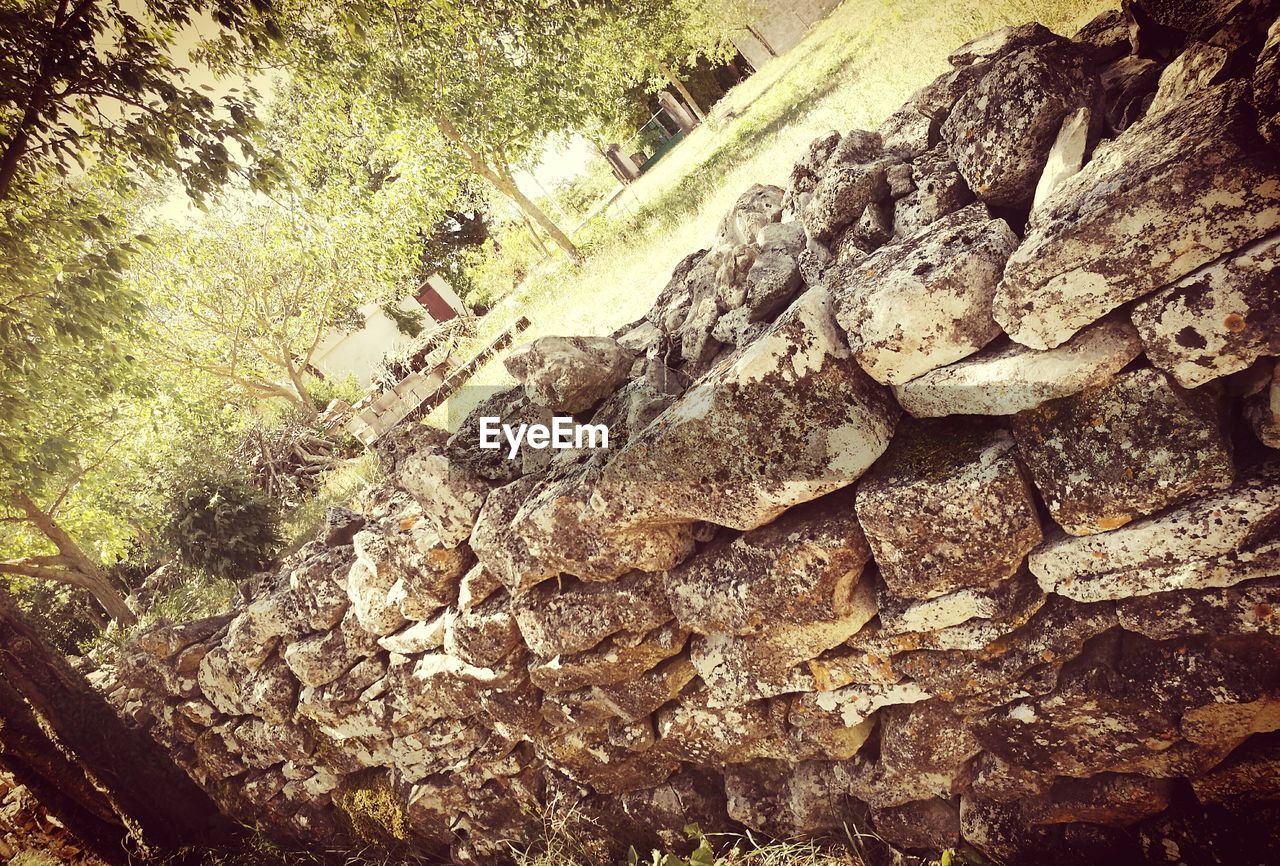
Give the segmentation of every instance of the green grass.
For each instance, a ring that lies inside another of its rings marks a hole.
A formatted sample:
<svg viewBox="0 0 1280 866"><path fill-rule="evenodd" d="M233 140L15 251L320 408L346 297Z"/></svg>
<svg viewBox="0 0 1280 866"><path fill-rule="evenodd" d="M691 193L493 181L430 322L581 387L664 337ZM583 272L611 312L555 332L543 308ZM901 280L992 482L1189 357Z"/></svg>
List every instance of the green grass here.
<svg viewBox="0 0 1280 866"><path fill-rule="evenodd" d="M1103 10L1116 6L1115 0L847 0L799 44L735 88L712 109L706 122L623 194L607 214L586 227L578 237L587 260L576 268L562 258L537 272L493 307L472 343L477 349L523 314L533 323L520 341L547 335L603 335L643 315L681 257L711 242L716 225L741 192L754 183L786 184L790 169L812 139L832 129L874 128L919 88L947 69L946 56L966 41L1001 26L1035 20L1068 35ZM472 385L500 385L511 381L498 359L478 371ZM444 410L431 415L431 423L444 424Z"/></svg>
<svg viewBox="0 0 1280 866"><path fill-rule="evenodd" d="M282 530L285 541L285 553L292 553L314 538L323 524L327 510L331 507L348 506L360 490L378 480L380 476L377 454L368 451L327 472L318 489L296 508L283 517Z"/></svg>

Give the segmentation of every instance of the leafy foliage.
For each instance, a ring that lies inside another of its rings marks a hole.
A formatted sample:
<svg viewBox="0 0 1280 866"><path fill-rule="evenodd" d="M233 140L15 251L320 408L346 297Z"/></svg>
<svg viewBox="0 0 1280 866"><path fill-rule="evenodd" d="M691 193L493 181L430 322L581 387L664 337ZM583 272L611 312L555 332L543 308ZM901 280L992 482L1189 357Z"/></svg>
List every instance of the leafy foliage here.
<svg viewBox="0 0 1280 866"><path fill-rule="evenodd" d="M241 479L222 477L198 480L176 494L167 534L183 562L218 578L245 579L271 565L280 547L279 516L274 506L261 491Z"/></svg>
<svg viewBox="0 0 1280 866"><path fill-rule="evenodd" d="M217 104L199 88L185 84L186 71L173 58L176 34L207 10L216 26L218 42L255 56L278 34L265 0L149 0L132 6L101 0L13 0L0 9L0 200L23 198L53 175L67 176L73 163L83 169L90 158L107 164L121 157L151 175L169 173L179 177L192 197L200 200L234 175L241 175L258 188L269 184L277 166L257 151L253 135L258 125L252 110L253 92L228 94Z"/></svg>

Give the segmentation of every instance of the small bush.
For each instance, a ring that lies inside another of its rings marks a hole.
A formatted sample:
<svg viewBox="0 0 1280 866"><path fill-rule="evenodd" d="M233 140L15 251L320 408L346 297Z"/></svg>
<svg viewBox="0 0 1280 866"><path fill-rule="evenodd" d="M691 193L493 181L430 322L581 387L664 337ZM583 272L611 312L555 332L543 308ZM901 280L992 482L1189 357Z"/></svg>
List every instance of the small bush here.
<svg viewBox="0 0 1280 866"><path fill-rule="evenodd" d="M281 544L279 515L274 505L262 492L239 478L207 478L196 481L177 493L167 534L183 563L219 578L244 579L265 569L273 563Z"/></svg>

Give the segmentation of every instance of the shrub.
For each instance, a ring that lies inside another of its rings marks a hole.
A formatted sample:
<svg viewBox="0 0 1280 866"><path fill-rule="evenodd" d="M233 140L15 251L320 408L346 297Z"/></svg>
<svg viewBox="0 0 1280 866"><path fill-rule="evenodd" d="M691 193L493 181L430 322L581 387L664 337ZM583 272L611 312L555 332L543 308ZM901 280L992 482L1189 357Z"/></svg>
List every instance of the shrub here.
<svg viewBox="0 0 1280 866"><path fill-rule="evenodd" d="M272 564L281 545L279 513L267 496L244 480L233 478L203 478L192 483L177 493L167 534L182 561L215 577L235 579L244 579Z"/></svg>

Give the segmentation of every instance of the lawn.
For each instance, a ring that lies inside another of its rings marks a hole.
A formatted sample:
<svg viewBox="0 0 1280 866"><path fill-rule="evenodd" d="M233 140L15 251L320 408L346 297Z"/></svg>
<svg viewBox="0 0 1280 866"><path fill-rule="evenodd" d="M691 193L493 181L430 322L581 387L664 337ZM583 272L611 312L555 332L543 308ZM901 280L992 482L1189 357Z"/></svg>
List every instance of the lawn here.
<svg viewBox="0 0 1280 866"><path fill-rule="evenodd" d="M718 222L741 192L755 182L785 186L791 168L812 139L830 130L873 129L917 89L947 69L946 56L962 43L1000 26L1036 20L1068 36L1100 12L1117 5L1113 0L1039 0L847 0L801 42L732 90L711 110L705 123L624 193L609 211L579 233L587 259L576 268L565 259L535 275L493 307L472 344L478 348L522 314L532 322L520 341L547 335L602 335L643 315L681 257L711 242ZM472 385L497 385L512 381L498 359L480 369ZM443 424L443 409L430 420ZM463 415L455 403L452 417Z"/></svg>

